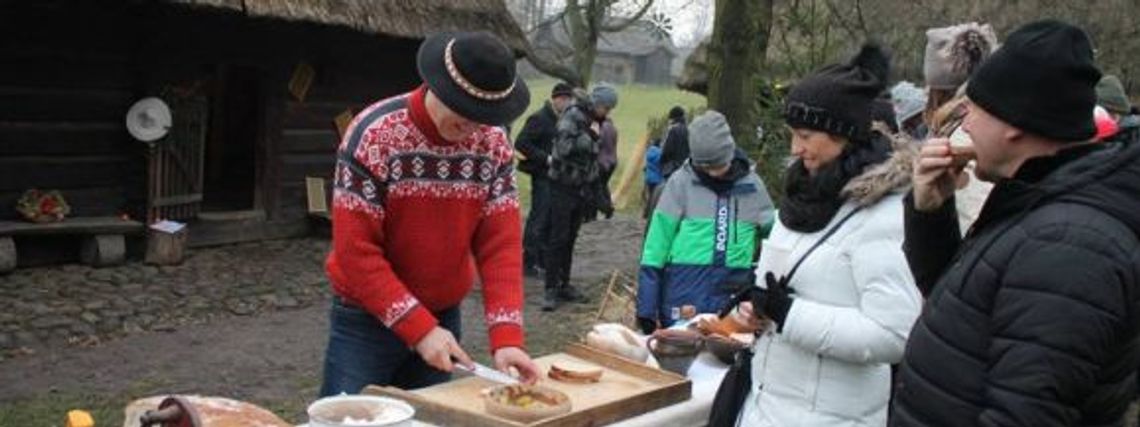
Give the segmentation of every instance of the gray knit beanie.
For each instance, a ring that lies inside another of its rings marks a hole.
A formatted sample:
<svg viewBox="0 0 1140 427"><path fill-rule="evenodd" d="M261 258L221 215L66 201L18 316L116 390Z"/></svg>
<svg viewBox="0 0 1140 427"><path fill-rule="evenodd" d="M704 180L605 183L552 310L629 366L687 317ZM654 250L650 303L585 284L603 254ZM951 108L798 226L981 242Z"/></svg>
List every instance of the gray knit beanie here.
<svg viewBox="0 0 1140 427"><path fill-rule="evenodd" d="M694 119L688 126L689 134L690 159L695 166L702 167L713 167L726 165L730 163L735 154L736 145L724 115L714 110L709 110Z"/></svg>
<svg viewBox="0 0 1140 427"><path fill-rule="evenodd" d="M615 88L611 86L602 84L594 87L590 95L591 102L596 106L605 107L611 109L615 108L618 102L618 94Z"/></svg>
<svg viewBox="0 0 1140 427"><path fill-rule="evenodd" d="M1120 115L1129 115L1132 108L1131 103L1119 78L1114 75L1104 75L1096 87L1097 99L1098 104L1113 113Z"/></svg>

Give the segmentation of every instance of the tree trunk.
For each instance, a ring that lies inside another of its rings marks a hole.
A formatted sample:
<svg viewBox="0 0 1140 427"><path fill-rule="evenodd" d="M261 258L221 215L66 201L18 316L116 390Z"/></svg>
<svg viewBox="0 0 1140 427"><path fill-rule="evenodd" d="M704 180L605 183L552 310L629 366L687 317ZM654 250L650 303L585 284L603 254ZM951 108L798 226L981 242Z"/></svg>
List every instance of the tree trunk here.
<svg viewBox="0 0 1140 427"><path fill-rule="evenodd" d="M755 140L755 128L758 120L753 107L756 98L774 14L774 0L717 0L713 34L711 38L707 58L709 74L707 99L709 108L717 110L726 116L735 139L743 145Z"/></svg>

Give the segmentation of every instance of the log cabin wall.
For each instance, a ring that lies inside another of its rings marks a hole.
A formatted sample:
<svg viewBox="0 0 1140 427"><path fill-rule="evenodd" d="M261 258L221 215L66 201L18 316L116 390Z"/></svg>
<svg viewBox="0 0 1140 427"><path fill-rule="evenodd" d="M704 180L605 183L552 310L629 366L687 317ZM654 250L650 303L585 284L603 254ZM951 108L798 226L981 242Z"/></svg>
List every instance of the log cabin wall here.
<svg viewBox="0 0 1140 427"><path fill-rule="evenodd" d="M148 96L205 96L213 109L228 91L241 89L258 96L253 125L252 208L264 211L268 232L243 235L242 240L289 235L305 231L306 209L304 177L311 176L331 177L339 138L333 119L348 108L355 112L377 100L406 91L418 84L414 57L419 41L358 32L346 28L280 20L256 19L207 9L136 2L42 0L0 4L0 220L15 219L14 202L26 188L60 189L72 207L72 216L101 216L125 213L141 219L146 201L146 145L130 138L123 123L126 111L135 100ZM290 75L300 61L311 65L317 74L303 102L296 99L287 90ZM227 70L242 69L241 88L227 87ZM216 132L218 117L211 115L210 132ZM272 232L274 227L288 227L288 233Z"/></svg>
<svg viewBox="0 0 1140 427"><path fill-rule="evenodd" d="M132 158L136 147L126 132L123 123L126 110L133 102L137 72L123 41L129 39L129 28L119 26L93 24L106 17L98 15L53 15L33 2L6 6L0 17L0 220L17 218L14 201L28 188L61 189L75 216L113 215L127 206L129 170L141 159Z"/></svg>

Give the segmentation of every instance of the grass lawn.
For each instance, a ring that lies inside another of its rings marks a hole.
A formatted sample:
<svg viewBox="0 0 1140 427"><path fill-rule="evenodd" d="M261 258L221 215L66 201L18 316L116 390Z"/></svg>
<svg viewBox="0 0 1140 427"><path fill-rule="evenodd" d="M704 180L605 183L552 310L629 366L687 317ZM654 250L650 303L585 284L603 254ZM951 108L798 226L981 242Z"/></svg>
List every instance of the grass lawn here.
<svg viewBox="0 0 1140 427"><path fill-rule="evenodd" d="M616 188L625 169L628 164L634 148L646 134L646 122L653 117L665 117L669 109L675 105L682 105L686 110L706 105L706 101L703 96L683 91L671 86L650 86L636 84L615 86L619 93L619 100L616 108L612 113L612 117L618 130L619 138L618 145L619 165L610 182L611 189ZM527 116L541 108L549 97L552 88L556 80L551 79L528 80L532 100L527 112L511 126L512 136L517 136ZM519 173L519 182L520 196L525 206L529 206L530 192L530 176L524 173ZM640 188L642 181L640 177L634 180L635 188ZM627 210L638 208L635 203L631 203Z"/></svg>

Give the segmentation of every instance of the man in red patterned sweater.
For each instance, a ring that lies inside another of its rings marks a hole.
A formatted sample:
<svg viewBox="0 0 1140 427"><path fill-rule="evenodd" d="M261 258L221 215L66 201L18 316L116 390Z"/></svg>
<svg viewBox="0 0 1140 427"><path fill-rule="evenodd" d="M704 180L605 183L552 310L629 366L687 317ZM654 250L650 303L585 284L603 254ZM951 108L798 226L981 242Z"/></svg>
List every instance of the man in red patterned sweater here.
<svg viewBox="0 0 1140 427"><path fill-rule="evenodd" d="M322 396L358 392L367 384L417 388L447 381L455 363L470 367L472 361L460 346L460 304L478 277L482 284L486 322L496 368L506 371L513 367L526 383L537 380L538 369L524 350L520 215L512 163L512 149L501 126L522 114L530 101L526 84L516 76L514 56L500 40L487 33L457 33L432 36L421 45L416 61L424 85L408 93L377 102L355 116L338 150L333 206L333 247L325 266L336 297L330 315L330 338L326 352Z"/></svg>

